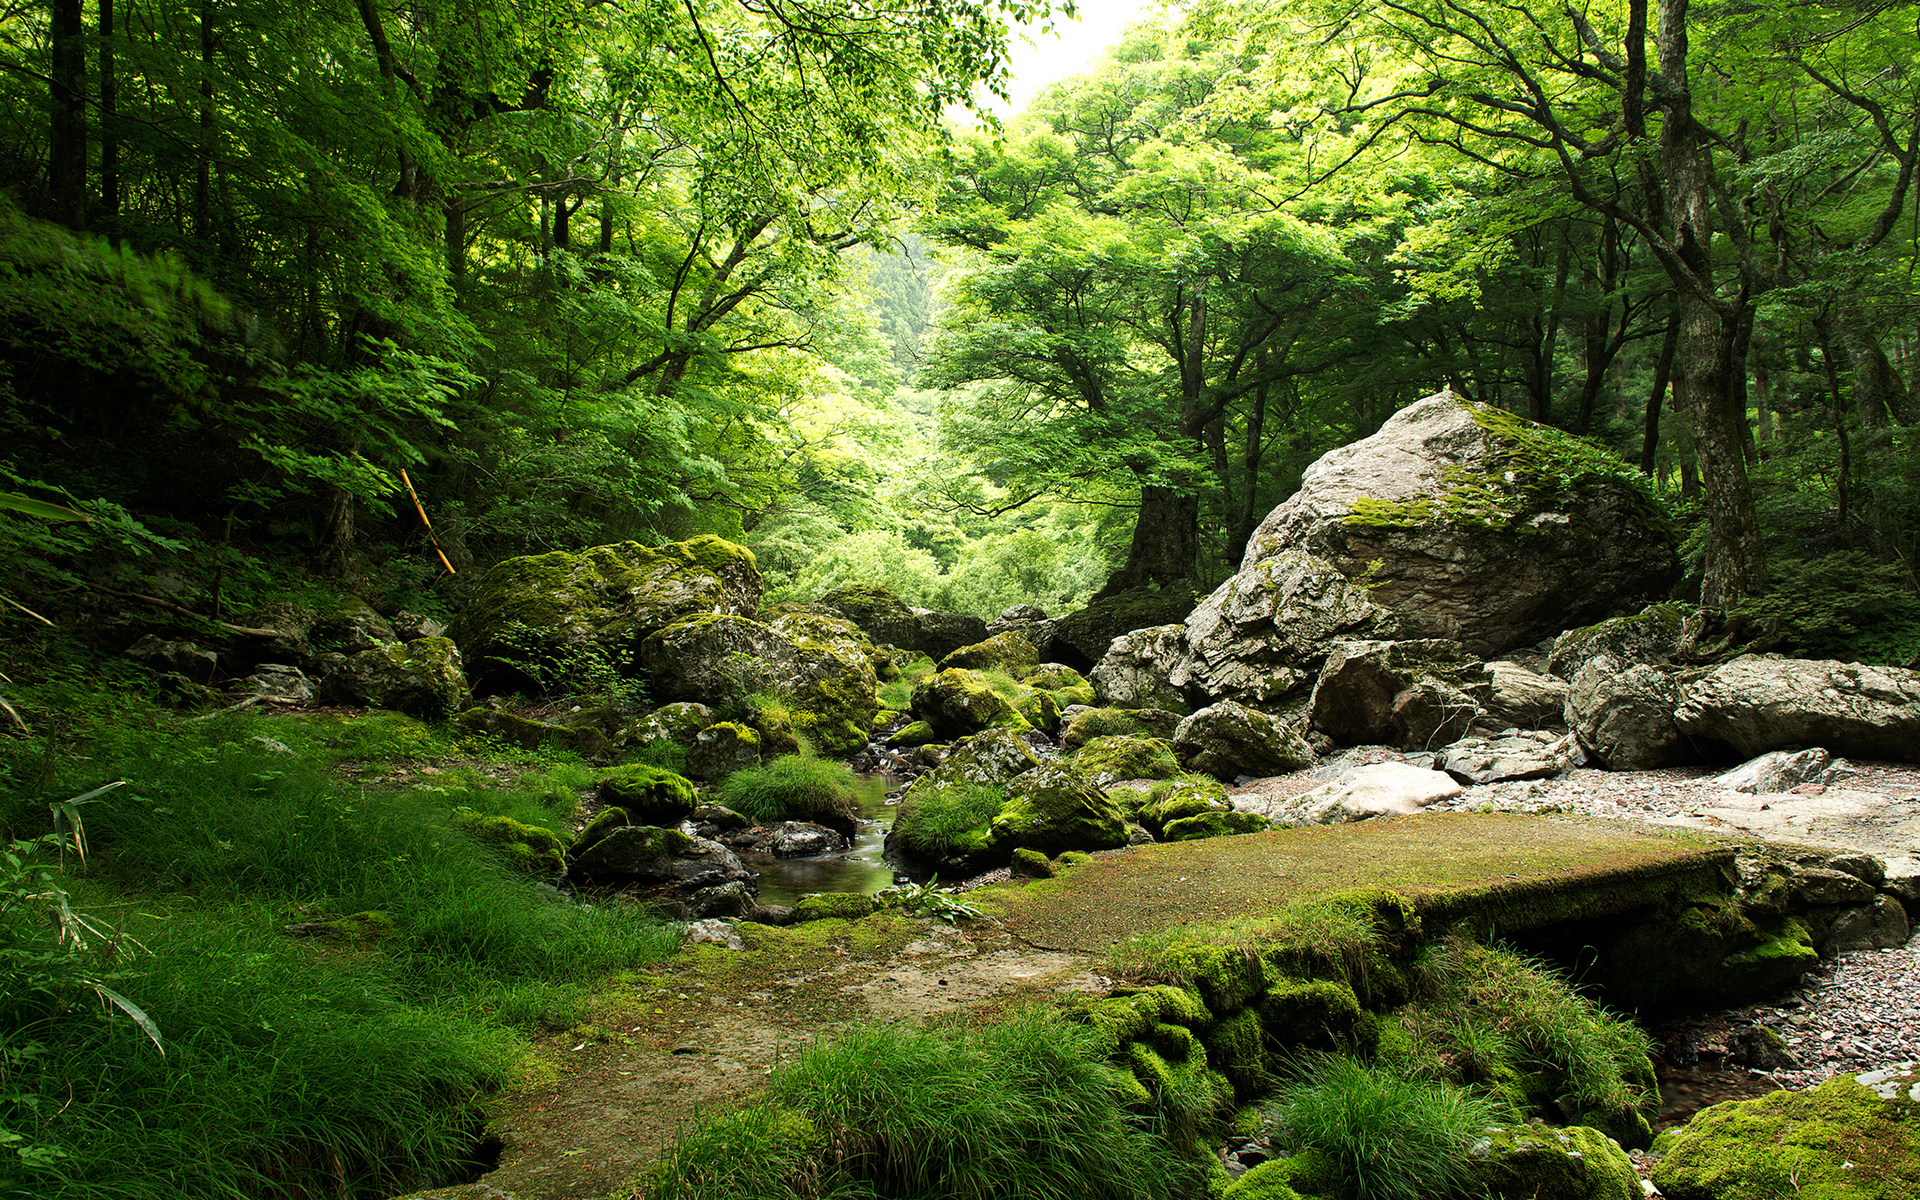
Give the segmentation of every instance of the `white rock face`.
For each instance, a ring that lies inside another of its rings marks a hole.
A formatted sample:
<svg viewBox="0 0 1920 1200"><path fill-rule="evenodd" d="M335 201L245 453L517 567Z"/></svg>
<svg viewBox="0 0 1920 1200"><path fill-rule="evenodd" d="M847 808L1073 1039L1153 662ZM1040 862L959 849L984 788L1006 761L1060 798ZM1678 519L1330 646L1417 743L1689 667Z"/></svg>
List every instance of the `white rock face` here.
<svg viewBox="0 0 1920 1200"><path fill-rule="evenodd" d="M1448 774L1396 762L1385 762L1358 768L1296 798L1266 804L1263 814L1282 825L1322 825L1352 822L1378 816L1413 814L1433 803L1458 796L1465 788Z"/></svg>

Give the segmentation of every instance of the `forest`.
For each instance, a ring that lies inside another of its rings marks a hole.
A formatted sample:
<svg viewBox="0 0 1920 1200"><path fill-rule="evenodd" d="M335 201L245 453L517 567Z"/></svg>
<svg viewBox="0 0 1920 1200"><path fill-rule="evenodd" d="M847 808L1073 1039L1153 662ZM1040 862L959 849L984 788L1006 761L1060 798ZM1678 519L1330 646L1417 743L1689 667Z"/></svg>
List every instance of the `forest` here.
<svg viewBox="0 0 1920 1200"><path fill-rule="evenodd" d="M1645 485L1678 535L1686 565L1673 596L1805 657L1920 666L1920 0L1167 0L1087 69L1004 117L1012 48L1077 16L1072 0L0 0L0 957L30 983L0 998L0 1196L385 1194L472 1167L473 1096L519 1072L526 1031L571 1031L608 976L669 953L677 933L653 919L545 904L447 822L553 824L595 782L581 761L472 743L379 713L268 736L229 716L198 726L178 719L213 697L156 682L124 652L144 634L259 635L252 613L356 597L382 612L450 621L491 566L524 555L715 536L748 548L767 602L812 601L838 586L877 585L912 606L988 619L1031 603L1056 616L1129 591L1199 597L1239 570L1250 537L1319 457L1443 388L1569 435ZM362 979L295 966L281 933L322 908L390 922L408 940ZM163 967L129 967L139 943L79 913L94 900L130 920L147 896L193 898L153 937ZM213 1118L113 1142L125 1111L168 1112L195 1096ZM123 1165L218 1160L236 1173L213 1182ZM352 785L412 781L395 811L379 814Z"/></svg>
<svg viewBox="0 0 1920 1200"><path fill-rule="evenodd" d="M751 547L781 600L856 580L887 584L911 602L991 616L1016 601L1067 610L1106 588L1210 587L1237 566L1248 533L1314 458L1441 386L1600 442L1653 478L1689 532L1687 597L1715 607L1786 606L1834 627L1911 608L1919 573L1914 173L1920 92L1904 63L1920 16L1913 5L1598 3L1556 14L1482 3L1195 2L1138 25L1093 68L998 124L968 114L1004 78L1009 22L1071 19L1030 3L649 3L61 3L5 12L0 377L10 507L49 502L98 519L0 521L10 604L82 588L75 556L174 564L209 617L233 613L307 582L448 611L467 567L549 548L716 533ZM1850 616L1839 591L1875 598Z"/></svg>

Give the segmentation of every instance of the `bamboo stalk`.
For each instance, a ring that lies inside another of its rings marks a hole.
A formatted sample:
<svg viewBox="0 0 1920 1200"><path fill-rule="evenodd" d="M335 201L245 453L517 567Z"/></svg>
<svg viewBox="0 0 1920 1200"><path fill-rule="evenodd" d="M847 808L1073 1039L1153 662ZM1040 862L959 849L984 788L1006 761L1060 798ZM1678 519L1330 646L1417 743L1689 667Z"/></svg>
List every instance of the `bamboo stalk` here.
<svg viewBox="0 0 1920 1200"><path fill-rule="evenodd" d="M401 468L399 472L401 478L432 543L438 556L450 575L457 574L437 540L429 519L405 469Z"/></svg>

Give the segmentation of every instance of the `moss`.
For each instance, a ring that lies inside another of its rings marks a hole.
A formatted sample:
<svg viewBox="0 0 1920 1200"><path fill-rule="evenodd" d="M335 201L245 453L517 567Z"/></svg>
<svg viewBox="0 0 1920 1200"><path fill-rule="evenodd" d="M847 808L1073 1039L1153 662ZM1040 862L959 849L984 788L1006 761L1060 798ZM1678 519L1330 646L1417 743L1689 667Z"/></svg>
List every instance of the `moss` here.
<svg viewBox="0 0 1920 1200"><path fill-rule="evenodd" d="M1164 825L1161 841L1173 842L1257 832L1271 827L1271 821L1257 814L1227 811L1197 814L1169 821Z"/></svg>
<svg viewBox="0 0 1920 1200"><path fill-rule="evenodd" d="M1012 702L1017 712L1034 728L1050 732L1058 729L1060 721L1060 704L1050 692L1027 689L1023 689Z"/></svg>
<svg viewBox="0 0 1920 1200"><path fill-rule="evenodd" d="M1820 1197L1824 1200L1895 1200L1920 1195L1920 1121L1906 1089L1914 1082L1910 1073L1887 1099L1852 1076L1840 1076L1807 1091L1774 1093L1754 1100L1730 1102L1701 1111L1685 1128L1663 1134L1655 1149L1664 1155L1651 1174L1652 1182L1673 1200L1769 1200L1782 1196Z"/></svg>
<svg viewBox="0 0 1920 1200"><path fill-rule="evenodd" d="M929 722L922 720L916 720L898 730L887 739L887 745L895 747L914 747L937 743L942 739Z"/></svg>
<svg viewBox="0 0 1920 1200"><path fill-rule="evenodd" d="M510 865L529 874L558 876L566 870L565 844L559 836L551 831L503 816L487 816L468 810L455 813L454 823L477 839L499 851Z"/></svg>
<svg viewBox="0 0 1920 1200"><path fill-rule="evenodd" d="M1473 1177L1495 1200L1639 1200L1643 1193L1631 1158L1603 1132L1584 1126L1554 1128L1535 1122L1524 1125L1490 1127L1469 1150L1469 1166Z"/></svg>
<svg viewBox="0 0 1920 1200"><path fill-rule="evenodd" d="M1257 1011L1251 1007L1243 1009L1214 1023L1201 1037L1210 1064L1223 1073L1233 1085L1236 1097L1247 1100L1263 1092L1268 1084L1264 1031Z"/></svg>
<svg viewBox="0 0 1920 1200"><path fill-rule="evenodd" d="M635 763L612 768L602 772L596 783L596 796L604 804L625 809L631 819L629 823L659 824L677 822L691 814L695 798L695 789L691 781L674 772L646 764Z"/></svg>
<svg viewBox="0 0 1920 1200"><path fill-rule="evenodd" d="M1006 699L993 690L986 678L978 671L954 668L942 670L918 683L913 690L911 709L916 717L926 721L945 738L962 736L1000 725L1023 731L1033 727Z"/></svg>
<svg viewBox="0 0 1920 1200"><path fill-rule="evenodd" d="M1220 1200L1302 1200L1301 1194L1291 1186L1292 1170L1289 1159L1277 1159L1256 1165L1225 1189Z"/></svg>
<svg viewBox="0 0 1920 1200"><path fill-rule="evenodd" d="M942 671L952 668L983 670L995 668L1012 672L1039 665L1038 651L1031 640L1019 632L1006 632L989 638L982 642L959 648L940 660L937 668Z"/></svg>
<svg viewBox="0 0 1920 1200"><path fill-rule="evenodd" d="M1097 737L1083 745L1071 758L1077 768L1102 782L1142 778L1164 780L1180 773L1171 744L1163 740L1132 735Z"/></svg>
<svg viewBox="0 0 1920 1200"><path fill-rule="evenodd" d="M1064 868L1071 868L1085 865L1095 861L1092 855L1082 851L1065 851L1058 855L1055 861L1058 866Z"/></svg>
<svg viewBox="0 0 1920 1200"><path fill-rule="evenodd" d="M1353 990L1344 984L1330 981L1305 982L1283 978L1267 989L1254 1004L1260 1016L1269 1048L1275 1051L1299 1049L1341 1050L1371 1054L1377 1048L1379 1032L1377 1020L1363 1009Z"/></svg>
<svg viewBox="0 0 1920 1200"><path fill-rule="evenodd" d="M757 572L757 563L753 551L714 535L700 535L684 541L660 547L657 552L663 557L690 566L703 568L727 579L730 570L744 569Z"/></svg>
<svg viewBox="0 0 1920 1200"><path fill-rule="evenodd" d="M867 745L877 707L872 686L858 679L834 677L816 681L795 689L788 698L794 732L807 739L821 752L836 757L846 757L859 752Z"/></svg>
<svg viewBox="0 0 1920 1200"><path fill-rule="evenodd" d="M1010 864L1012 873L1015 877L1036 878L1051 878L1055 873L1054 867L1047 857L1038 851L1026 848L1014 850Z"/></svg>
<svg viewBox="0 0 1920 1200"><path fill-rule="evenodd" d="M1010 854L1012 849L1025 846L1051 854L1071 849L1107 849L1127 845L1128 836L1123 814L1107 794L1069 766L1057 762L1044 764L1015 777L1007 786L1007 802L991 823L993 842Z"/></svg>
<svg viewBox="0 0 1920 1200"><path fill-rule="evenodd" d="M880 906L871 895L842 893L814 893L801 896L793 906L793 916L796 923L829 919L856 920L873 915Z"/></svg>
<svg viewBox="0 0 1920 1200"><path fill-rule="evenodd" d="M1194 940L1178 944L1163 952L1156 963L1157 970L1197 990L1209 1011L1217 1015L1230 1013L1242 1007L1260 993L1265 984L1265 964L1258 954L1244 947L1219 945L1204 941Z"/></svg>
<svg viewBox="0 0 1920 1200"><path fill-rule="evenodd" d="M1025 685L1040 690L1057 693L1064 689L1090 687L1087 680L1079 671L1060 663L1044 663L1017 673L1017 678Z"/></svg>
<svg viewBox="0 0 1920 1200"><path fill-rule="evenodd" d="M573 852L577 854L604 838L612 829L634 824L631 816L625 809L618 807L607 807L595 816L581 831L574 841Z"/></svg>

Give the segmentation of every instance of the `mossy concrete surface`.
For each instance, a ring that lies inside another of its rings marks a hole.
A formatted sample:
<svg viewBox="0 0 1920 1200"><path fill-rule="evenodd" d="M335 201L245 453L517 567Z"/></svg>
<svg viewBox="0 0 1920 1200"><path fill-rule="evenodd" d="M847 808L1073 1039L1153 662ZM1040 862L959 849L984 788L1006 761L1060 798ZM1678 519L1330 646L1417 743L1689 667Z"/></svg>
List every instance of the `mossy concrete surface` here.
<svg viewBox="0 0 1920 1200"><path fill-rule="evenodd" d="M1573 917L1594 917L1646 907L1702 885L1732 868L1732 845L1646 834L1606 823L1513 814L1428 814L1328 827L1304 827L1149 846L1099 859L1058 879L976 892L1018 936L1041 948L1098 954L1133 936L1182 924L1272 915L1291 903L1363 888L1389 888L1411 901L1429 925L1462 923L1512 934Z"/></svg>

